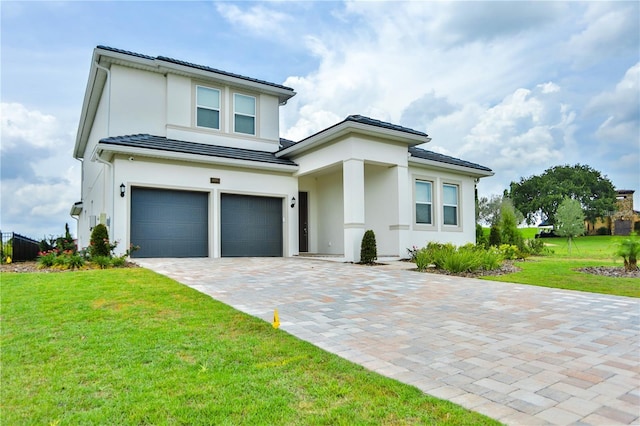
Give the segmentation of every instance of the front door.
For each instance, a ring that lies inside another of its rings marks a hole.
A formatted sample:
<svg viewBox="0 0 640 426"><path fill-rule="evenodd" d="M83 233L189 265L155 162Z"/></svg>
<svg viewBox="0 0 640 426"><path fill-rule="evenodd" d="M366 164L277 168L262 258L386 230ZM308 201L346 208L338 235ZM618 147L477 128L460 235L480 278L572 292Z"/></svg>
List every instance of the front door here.
<svg viewBox="0 0 640 426"><path fill-rule="evenodd" d="M299 192L298 200L299 228L299 252L308 252L308 192Z"/></svg>

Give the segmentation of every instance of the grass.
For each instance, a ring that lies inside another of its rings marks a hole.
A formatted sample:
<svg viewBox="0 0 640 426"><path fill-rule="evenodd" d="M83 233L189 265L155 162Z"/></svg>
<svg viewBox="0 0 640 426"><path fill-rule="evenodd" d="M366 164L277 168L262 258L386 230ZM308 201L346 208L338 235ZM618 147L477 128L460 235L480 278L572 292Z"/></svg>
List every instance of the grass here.
<svg viewBox="0 0 640 426"><path fill-rule="evenodd" d="M490 280L535 285L563 289L577 290L597 293L636 297L640 297L640 278L626 278L608 277L580 272L576 269L592 266L622 266L622 258L616 259L613 254L616 249L616 245L627 237L615 236L585 236L574 239L570 253L567 240L563 238L556 238L544 239L546 245L555 252L551 255L542 257L532 257L523 262L517 262L516 266L523 269L519 272L500 276L482 277Z"/></svg>
<svg viewBox="0 0 640 426"><path fill-rule="evenodd" d="M2 321L1 380L2 424L64 425L69 424L223 424L344 424L498 424L490 419L449 402L427 396L418 389L381 376L302 341L258 319L248 316L174 281L144 269L118 269L60 273L1 274Z"/></svg>

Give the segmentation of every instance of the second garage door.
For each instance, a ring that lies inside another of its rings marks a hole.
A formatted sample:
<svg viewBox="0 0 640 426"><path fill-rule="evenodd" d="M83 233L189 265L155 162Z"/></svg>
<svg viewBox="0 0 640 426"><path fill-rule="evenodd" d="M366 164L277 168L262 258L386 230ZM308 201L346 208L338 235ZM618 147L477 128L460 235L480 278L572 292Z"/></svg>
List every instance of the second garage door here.
<svg viewBox="0 0 640 426"><path fill-rule="evenodd" d="M226 257L281 257L283 253L283 235L282 198L264 197L230 194L221 194L221 256Z"/></svg>

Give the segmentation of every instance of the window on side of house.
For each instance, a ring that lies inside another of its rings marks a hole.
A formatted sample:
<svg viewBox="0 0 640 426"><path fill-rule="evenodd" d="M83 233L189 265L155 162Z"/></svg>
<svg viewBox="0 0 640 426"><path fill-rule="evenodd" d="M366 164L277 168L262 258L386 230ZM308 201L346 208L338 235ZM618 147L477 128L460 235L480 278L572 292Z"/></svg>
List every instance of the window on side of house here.
<svg viewBox="0 0 640 426"><path fill-rule="evenodd" d="M220 130L220 91L216 89L200 86L196 86L196 126Z"/></svg>
<svg viewBox="0 0 640 426"><path fill-rule="evenodd" d="M255 135L256 107L256 98L251 96L244 95L235 93L234 96L234 132L252 135Z"/></svg>
<svg viewBox="0 0 640 426"><path fill-rule="evenodd" d="M415 183L415 219L417 224L433 225L433 202L432 189L433 187L432 182L428 181L417 180Z"/></svg>
<svg viewBox="0 0 640 426"><path fill-rule="evenodd" d="M452 184L443 184L443 224L445 225L458 226L459 220L459 186Z"/></svg>

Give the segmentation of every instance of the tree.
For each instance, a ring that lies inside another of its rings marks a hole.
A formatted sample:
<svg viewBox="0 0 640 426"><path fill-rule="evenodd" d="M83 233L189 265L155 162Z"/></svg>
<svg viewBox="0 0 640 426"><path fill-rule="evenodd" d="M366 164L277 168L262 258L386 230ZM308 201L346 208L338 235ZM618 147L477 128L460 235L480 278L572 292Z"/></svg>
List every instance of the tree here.
<svg viewBox="0 0 640 426"><path fill-rule="evenodd" d="M501 235L501 243L506 244L515 245L519 248L523 248L524 243L522 235L518 227L518 221L515 209L510 199L508 198L504 198L500 206L500 219L499 224Z"/></svg>
<svg viewBox="0 0 640 426"><path fill-rule="evenodd" d="M598 171L587 165L577 164L573 166L566 165L549 168L541 175L532 176L528 178L521 178L519 182L510 182L510 196L516 208L526 216L527 223L532 224L540 214L552 224L556 223L556 213L559 206L566 197L571 198L578 201L582 207L586 219L593 222L599 217L605 217L610 212L615 210L616 194L615 188L609 179Z"/></svg>
<svg viewBox="0 0 640 426"><path fill-rule="evenodd" d="M585 229L584 219L585 219L582 207L578 201L570 198L565 198L558 208L556 214L555 232L560 236L566 236L568 240L569 255L571 252L571 243L572 239L584 233Z"/></svg>
<svg viewBox="0 0 640 426"><path fill-rule="evenodd" d="M489 197L480 197L478 200L478 221L484 223L488 225L492 225L499 222L499 218L500 210L500 206L502 202L502 196L493 194Z"/></svg>
<svg viewBox="0 0 640 426"><path fill-rule="evenodd" d="M488 225L493 225L500 222L501 207L504 201L509 199L508 194L498 195L493 194L489 197L480 197L478 200L478 214L477 221ZM524 217L521 212L520 212L514 208L514 212L516 216L516 221L518 224L524 221Z"/></svg>

